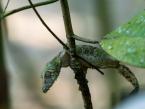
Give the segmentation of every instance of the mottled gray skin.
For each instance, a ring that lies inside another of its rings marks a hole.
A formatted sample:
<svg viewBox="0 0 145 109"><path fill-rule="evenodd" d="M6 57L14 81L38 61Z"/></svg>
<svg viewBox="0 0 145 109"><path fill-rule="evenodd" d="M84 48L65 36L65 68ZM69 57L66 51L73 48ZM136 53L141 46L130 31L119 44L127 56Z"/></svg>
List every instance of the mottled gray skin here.
<svg viewBox="0 0 145 109"><path fill-rule="evenodd" d="M45 71L43 73L45 74L42 74L43 81L43 85L42 89L45 94L53 84L55 80L56 80L59 75L59 73L61 69L62 62L61 61L60 54L54 58L48 63L47 63Z"/></svg>
<svg viewBox="0 0 145 109"><path fill-rule="evenodd" d="M130 70L130 69L125 66L120 64L118 60L115 59L108 54L102 49L101 48L88 45L77 45L76 50L77 55L81 56L83 58L87 61L92 64L98 68L102 69L109 68L113 68L118 69L119 73L129 81L135 88L132 92L131 94L138 91L139 87L138 81L137 80L135 76ZM54 58L48 63L45 72L44 70L43 79L43 87L42 89L45 94L53 84L58 77L60 72L61 67L69 67L70 65L70 56L65 50L63 51L62 51ZM79 59L78 59L81 65L81 66L84 70L86 73L88 68L92 68L93 67L89 65L85 62Z"/></svg>

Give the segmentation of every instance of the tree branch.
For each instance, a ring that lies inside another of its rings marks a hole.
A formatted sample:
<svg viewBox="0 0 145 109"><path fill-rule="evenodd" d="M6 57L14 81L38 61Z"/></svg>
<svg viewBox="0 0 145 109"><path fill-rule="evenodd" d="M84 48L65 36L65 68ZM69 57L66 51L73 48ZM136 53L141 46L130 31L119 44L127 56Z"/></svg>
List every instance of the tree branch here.
<svg viewBox="0 0 145 109"><path fill-rule="evenodd" d="M83 97L84 103L84 105L85 109L93 109L92 105L91 96L87 82L85 73L84 73L83 69L82 69L80 64L76 57L76 50L75 39L73 37L74 33L72 27L70 15L69 8L67 0L60 0L63 16L65 27L66 32L66 36L68 43L68 44L70 51L71 62L71 66L70 66L72 70L73 70L75 74L75 78L77 81L79 85L79 89L81 92Z"/></svg>
<svg viewBox="0 0 145 109"><path fill-rule="evenodd" d="M30 5L26 5L28 6L24 6L20 8L15 9L6 13L3 15L2 15L0 19L4 19L4 18L16 13L20 12L24 10L31 9L33 7ZM37 3L36 4L35 2L34 7L37 7L50 4L58 1L59 0L48 0L43 2Z"/></svg>

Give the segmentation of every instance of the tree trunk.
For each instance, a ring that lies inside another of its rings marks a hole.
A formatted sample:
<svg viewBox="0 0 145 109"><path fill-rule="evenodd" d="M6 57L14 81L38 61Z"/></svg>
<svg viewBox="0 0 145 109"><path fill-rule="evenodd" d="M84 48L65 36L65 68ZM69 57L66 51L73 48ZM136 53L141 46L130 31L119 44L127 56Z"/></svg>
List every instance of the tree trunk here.
<svg viewBox="0 0 145 109"><path fill-rule="evenodd" d="M9 109L9 94L8 79L8 74L5 67L4 57L4 53L3 40L4 42L3 37L3 31L2 24L4 27L4 20L2 21L0 21L0 109ZM0 4L0 15L2 13L1 2Z"/></svg>

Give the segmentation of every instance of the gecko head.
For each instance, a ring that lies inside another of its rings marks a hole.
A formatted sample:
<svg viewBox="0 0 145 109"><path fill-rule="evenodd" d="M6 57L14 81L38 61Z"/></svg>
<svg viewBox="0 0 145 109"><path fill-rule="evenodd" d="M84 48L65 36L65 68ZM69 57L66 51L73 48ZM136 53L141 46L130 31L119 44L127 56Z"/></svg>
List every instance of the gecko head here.
<svg viewBox="0 0 145 109"><path fill-rule="evenodd" d="M44 72L43 78L42 76L43 82L42 90L45 94L53 84L56 79L56 76L58 76L53 74L56 74L55 70L49 70L51 69L47 70L48 71Z"/></svg>
<svg viewBox="0 0 145 109"><path fill-rule="evenodd" d="M61 66L61 61L59 57L55 57L53 60L48 63L47 62L46 68L42 75L43 84L42 89L43 92L46 93L54 83L55 81L58 77L60 72Z"/></svg>

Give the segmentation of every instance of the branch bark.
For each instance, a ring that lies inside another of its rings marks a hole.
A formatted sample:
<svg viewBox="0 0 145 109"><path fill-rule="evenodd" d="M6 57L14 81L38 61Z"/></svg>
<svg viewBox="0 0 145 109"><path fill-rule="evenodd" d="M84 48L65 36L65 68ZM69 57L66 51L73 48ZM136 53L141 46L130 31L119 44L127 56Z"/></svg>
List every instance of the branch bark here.
<svg viewBox="0 0 145 109"><path fill-rule="evenodd" d="M84 103L84 105L85 109L93 109L92 105L91 96L88 85L87 83L88 83L86 79L86 75L77 59L75 56L76 56L76 50L75 39L73 37L74 34L72 26L71 19L70 15L69 8L67 0L60 0L63 16L65 26L66 36L70 52L71 62L71 66L70 66L72 70L73 70L75 74L75 78L77 81L79 85L79 89L81 92L83 97Z"/></svg>

